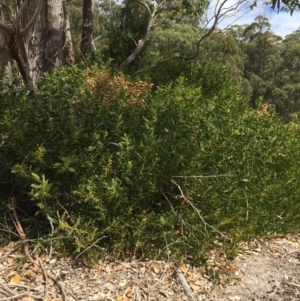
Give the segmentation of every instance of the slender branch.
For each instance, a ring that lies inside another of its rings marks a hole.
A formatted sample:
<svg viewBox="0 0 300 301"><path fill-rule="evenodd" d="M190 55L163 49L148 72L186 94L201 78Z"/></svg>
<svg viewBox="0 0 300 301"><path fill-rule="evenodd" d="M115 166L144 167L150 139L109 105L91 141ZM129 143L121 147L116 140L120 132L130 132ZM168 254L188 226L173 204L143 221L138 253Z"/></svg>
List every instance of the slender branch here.
<svg viewBox="0 0 300 301"><path fill-rule="evenodd" d="M23 30L20 31L20 36L23 37L25 36L30 29L35 23L39 14L40 14L43 4L44 1L40 0L38 0L38 5L36 9L34 14L31 19ZM25 0L24 4L26 2ZM21 8L20 11L22 8L21 6Z"/></svg>
<svg viewBox="0 0 300 301"><path fill-rule="evenodd" d="M199 57L200 53L200 47L202 42L206 39L213 34L221 20L232 15L229 13L234 13L240 7L242 3L246 2L246 0L240 0L236 3L226 8L224 7L228 2L230 0L223 0L219 6L220 0L218 0L214 10L214 15L208 20L204 26L205 29L209 24L213 21L212 25L206 32L196 43L196 49L195 53L189 56L183 56L173 55L167 58L163 59L152 65L134 72L136 74L147 71L151 69L154 69L163 64L169 61L177 59L181 59L186 61L195 59Z"/></svg>
<svg viewBox="0 0 300 301"><path fill-rule="evenodd" d="M44 294L43 301L46 301L47 300L48 288L48 278L44 268L41 261L39 260L38 262L41 269L43 273L45 284L44 290Z"/></svg>
<svg viewBox="0 0 300 301"><path fill-rule="evenodd" d="M16 22L17 22L19 21L24 10L27 5L28 7L28 4L29 0L25 0L22 4L16 15ZM39 1L43 2L41 0L37 0Z"/></svg>
<svg viewBox="0 0 300 301"><path fill-rule="evenodd" d="M179 184L178 185L175 181L171 180L172 183L176 185L180 192L181 196L185 202L189 205L196 211L198 216L203 223L204 224L204 228L207 234L208 234L207 227L211 228L213 230L219 234L223 237L229 240L230 241L232 241L229 237L225 235L221 232L217 230L217 229L206 222L202 216L199 209L195 207L193 203L185 196Z"/></svg>
<svg viewBox="0 0 300 301"><path fill-rule="evenodd" d="M0 9L2 5L4 9L5 8L10 11L11 16L13 16L13 12L10 6L5 3L4 1L0 1Z"/></svg>
<svg viewBox="0 0 300 301"><path fill-rule="evenodd" d="M79 254L77 255L74 261L76 262L81 255L91 248L96 245L97 242L103 239L109 237L107 236L102 236L102 237L98 239L93 243L85 249Z"/></svg>
<svg viewBox="0 0 300 301"><path fill-rule="evenodd" d="M20 293L22 294L11 296L12 297L1 298L0 301L7 301L17 299L21 299L27 297L31 299L32 298L41 299L40 297L31 295L27 293Z"/></svg>

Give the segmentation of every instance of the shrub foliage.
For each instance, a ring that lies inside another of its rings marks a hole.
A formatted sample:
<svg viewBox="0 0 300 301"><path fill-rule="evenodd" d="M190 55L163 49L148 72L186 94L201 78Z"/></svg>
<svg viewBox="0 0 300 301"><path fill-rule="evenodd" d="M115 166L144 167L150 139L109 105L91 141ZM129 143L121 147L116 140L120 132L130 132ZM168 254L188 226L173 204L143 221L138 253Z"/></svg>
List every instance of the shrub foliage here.
<svg viewBox="0 0 300 301"><path fill-rule="evenodd" d="M157 258L170 254L175 258L194 262L201 260L207 249L215 243L231 246L234 242L260 234L277 233L297 230L299 217L299 127L293 124L282 124L269 106L263 104L255 111L250 109L227 76L226 69L217 65L206 65L192 64L186 75L154 88L149 82L136 78L132 79L120 73L116 74L106 68L95 67L84 70L74 67L61 68L46 76L40 89L34 96L11 89L1 93L0 129L2 145L0 149L0 197L5 213L11 210L11 196L17 199L17 210L24 228L30 238L44 237L37 243L37 247L46 247L50 245L60 251L80 253L98 240L98 248L90 248L86 254L94 259L108 252L116 257Z"/></svg>

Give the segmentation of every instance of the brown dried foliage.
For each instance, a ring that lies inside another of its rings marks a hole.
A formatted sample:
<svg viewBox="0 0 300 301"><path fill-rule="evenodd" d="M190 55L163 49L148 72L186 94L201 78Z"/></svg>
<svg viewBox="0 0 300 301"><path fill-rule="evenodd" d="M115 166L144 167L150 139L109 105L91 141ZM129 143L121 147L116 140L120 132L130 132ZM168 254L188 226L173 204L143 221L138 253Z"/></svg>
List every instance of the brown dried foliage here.
<svg viewBox="0 0 300 301"><path fill-rule="evenodd" d="M120 99L125 100L126 105L134 107L146 108L146 103L143 97L148 91L151 87L153 85L138 78L132 83L123 73L119 73L114 76L110 70L103 70L105 71L93 73L92 75L87 75L86 80L86 84L90 92L95 98L99 98L103 106L110 106L116 104Z"/></svg>

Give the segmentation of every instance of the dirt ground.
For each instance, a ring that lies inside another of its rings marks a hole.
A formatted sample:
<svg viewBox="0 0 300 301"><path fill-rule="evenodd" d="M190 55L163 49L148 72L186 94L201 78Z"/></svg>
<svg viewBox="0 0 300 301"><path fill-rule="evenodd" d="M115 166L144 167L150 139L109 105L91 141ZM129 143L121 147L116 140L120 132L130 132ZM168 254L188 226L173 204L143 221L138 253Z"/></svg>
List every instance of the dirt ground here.
<svg viewBox="0 0 300 301"><path fill-rule="evenodd" d="M300 256L299 238L295 237L290 237L278 238L270 241L266 240L261 240L259 245L256 249L247 251L239 256L234 260L235 268L234 274L238 277L237 281L233 281L224 287L216 289L223 300L231 300L258 301L262 300L271 301L289 301L300 300Z"/></svg>
<svg viewBox="0 0 300 301"><path fill-rule="evenodd" d="M30 301L34 300L57 301L64 300L143 301L178 300L191 301L261 301L289 301L300 300L300 237L291 235L274 239L258 239L249 244L242 245L244 250L232 261L222 258L212 251L209 257L209 262L213 268L209 272L203 267L198 268L170 262L155 261L143 262L112 262L103 260L95 267L91 268L80 262L75 262L68 258L58 259L52 254L44 255L34 258L34 262L26 260L15 243L0 249L0 301L11 300ZM217 282L212 273L216 266L220 276Z"/></svg>

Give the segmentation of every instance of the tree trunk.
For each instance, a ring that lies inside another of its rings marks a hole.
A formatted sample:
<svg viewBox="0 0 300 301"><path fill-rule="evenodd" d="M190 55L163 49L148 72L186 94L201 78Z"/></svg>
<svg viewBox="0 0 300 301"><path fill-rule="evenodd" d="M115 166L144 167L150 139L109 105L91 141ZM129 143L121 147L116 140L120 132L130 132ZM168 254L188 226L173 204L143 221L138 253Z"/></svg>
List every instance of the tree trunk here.
<svg viewBox="0 0 300 301"><path fill-rule="evenodd" d="M81 53L84 58L88 58L91 54L92 50L92 44L93 24L93 0L84 0L83 7L83 20L82 33L82 37L80 47Z"/></svg>
<svg viewBox="0 0 300 301"><path fill-rule="evenodd" d="M69 19L69 16L67 10L67 1L65 0L63 0L64 23L64 30L63 37L64 45L63 50L64 64L66 65L70 65L74 64L74 56L72 39L71 34Z"/></svg>
<svg viewBox="0 0 300 301"><path fill-rule="evenodd" d="M19 8L15 14L15 16L11 16L10 24L0 20L0 29L5 32L7 40L7 45L11 56L16 62L25 84L30 90L35 91L44 73L49 71L56 67L60 66L67 62L72 64L73 58L72 44L70 41L71 37L67 27L69 25L67 17L66 9L63 5L63 0L18 0L17 3Z"/></svg>

